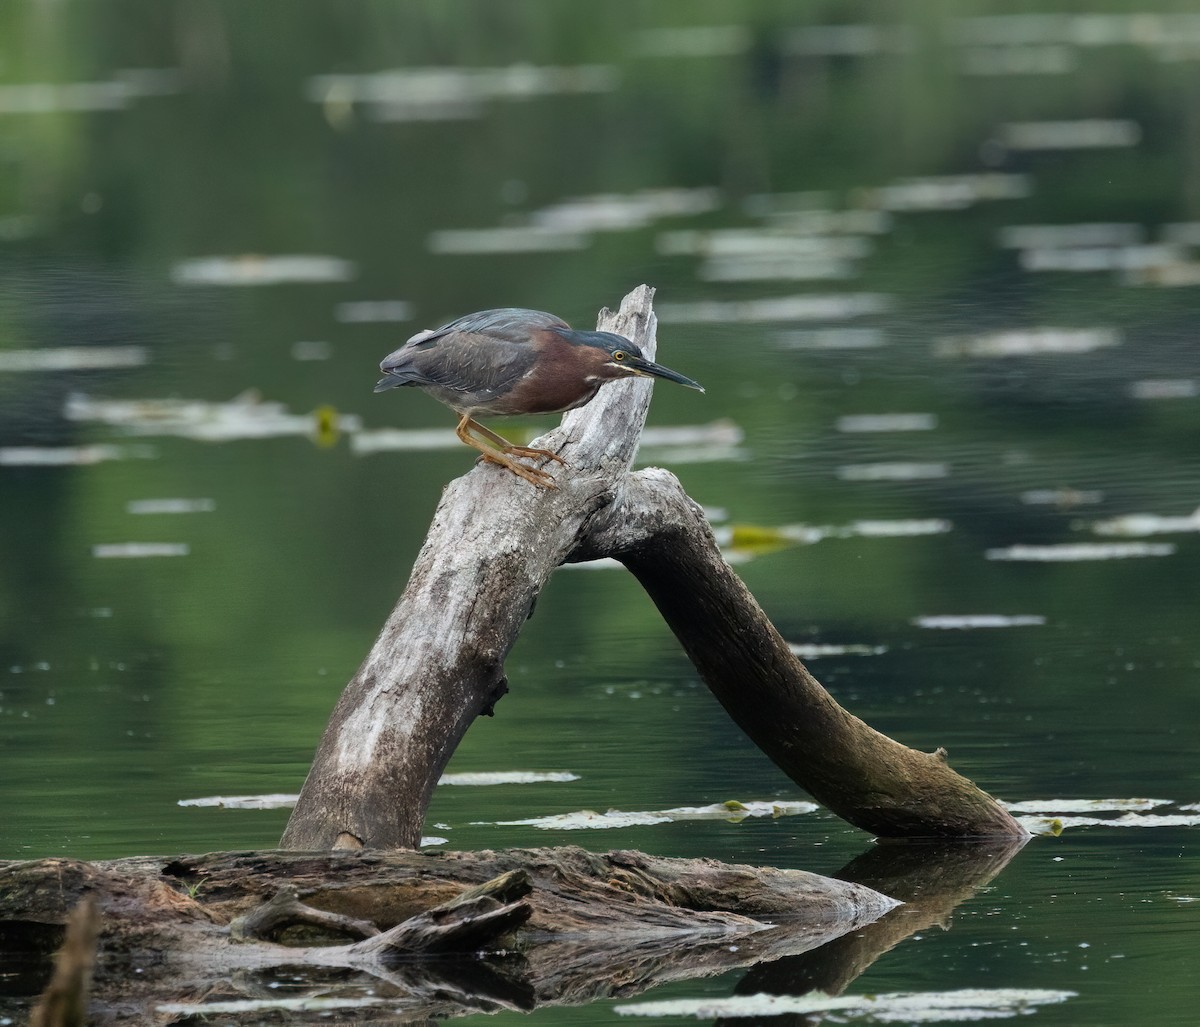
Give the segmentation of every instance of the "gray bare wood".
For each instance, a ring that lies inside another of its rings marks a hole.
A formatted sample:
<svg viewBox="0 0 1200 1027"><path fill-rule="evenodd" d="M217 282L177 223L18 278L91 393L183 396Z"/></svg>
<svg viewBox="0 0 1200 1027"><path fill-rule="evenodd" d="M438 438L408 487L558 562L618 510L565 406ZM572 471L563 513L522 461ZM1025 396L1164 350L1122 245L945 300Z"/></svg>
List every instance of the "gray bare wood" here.
<svg viewBox="0 0 1200 1027"><path fill-rule="evenodd" d="M548 577L564 562L613 556L625 563L647 590L713 692L753 741L802 787L848 821L879 836L1025 836L1025 832L998 802L949 767L942 749L930 754L913 750L875 731L838 705L793 654L718 549L701 511L668 471L629 472L650 401L651 381L631 378L606 385L590 404L567 414L560 425L532 445L558 453L571 466L554 468L557 489L539 489L494 465L481 464L447 486L403 594L367 657L344 690L330 720L280 845L290 849L416 848L431 791L472 720L492 710L507 688L503 664ZM625 297L618 312L601 311L598 328L631 338L651 360L657 348L652 288L641 286Z"/></svg>

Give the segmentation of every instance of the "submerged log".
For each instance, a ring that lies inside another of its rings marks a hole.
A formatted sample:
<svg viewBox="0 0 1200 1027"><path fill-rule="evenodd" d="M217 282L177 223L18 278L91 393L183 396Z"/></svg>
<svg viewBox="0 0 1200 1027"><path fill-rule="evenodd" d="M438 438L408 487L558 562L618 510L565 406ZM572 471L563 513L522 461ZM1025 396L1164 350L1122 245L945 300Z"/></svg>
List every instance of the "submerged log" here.
<svg viewBox="0 0 1200 1027"><path fill-rule="evenodd" d="M634 852L589 853L576 848L467 853L285 852L218 853L165 860L145 857L90 863L58 859L0 865L0 927L61 928L84 895L94 897L103 925L92 1023L111 1022L134 1006L140 1019L152 1010L230 1013L218 1001L268 996L272 968L303 967L306 981L321 967L355 972L345 994L361 996L364 981L388 998L390 1011L423 1016L455 1015L475 1009L524 1008L632 994L669 980L702 976L802 952L871 923L898 903L873 889L800 871L733 866L710 860L661 859ZM440 956L475 951L482 959L446 963ZM299 929L288 946L253 936L287 937L286 926ZM362 937L364 919L380 934L347 943L346 938ZM281 889L296 897L276 900Z"/></svg>
<svg viewBox="0 0 1200 1027"><path fill-rule="evenodd" d="M639 578L713 692L751 739L797 783L849 822L881 836L1024 836L1024 830L994 799L948 767L941 749L931 755L913 750L875 731L839 706L796 658L720 553L701 513L672 475L660 470L629 473L652 392L648 379L629 379L611 384L533 445L559 454L571 466L554 470L557 489L540 490L497 466L482 464L447 487L403 594L370 652L336 705L281 843L291 849L416 847L433 787L472 720L492 710L507 688L503 662L550 575L562 563L616 556ZM643 285L626 297L619 312L601 311L598 328L627 336L653 357L656 325L650 288Z"/></svg>

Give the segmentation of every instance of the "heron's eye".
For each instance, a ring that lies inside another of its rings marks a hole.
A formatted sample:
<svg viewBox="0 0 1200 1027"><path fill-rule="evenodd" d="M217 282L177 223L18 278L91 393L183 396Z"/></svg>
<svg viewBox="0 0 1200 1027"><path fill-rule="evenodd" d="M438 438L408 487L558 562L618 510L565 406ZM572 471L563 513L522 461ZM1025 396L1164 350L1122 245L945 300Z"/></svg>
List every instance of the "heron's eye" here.
<svg viewBox="0 0 1200 1027"><path fill-rule="evenodd" d="M619 362L625 360L627 355L624 351L619 350L612 352L612 359Z"/></svg>

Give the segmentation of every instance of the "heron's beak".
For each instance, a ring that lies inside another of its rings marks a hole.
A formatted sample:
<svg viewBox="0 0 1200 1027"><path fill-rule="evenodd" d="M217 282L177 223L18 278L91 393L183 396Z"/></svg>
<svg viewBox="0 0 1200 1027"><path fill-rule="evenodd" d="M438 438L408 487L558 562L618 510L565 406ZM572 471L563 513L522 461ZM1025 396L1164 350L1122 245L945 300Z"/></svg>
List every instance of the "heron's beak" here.
<svg viewBox="0 0 1200 1027"><path fill-rule="evenodd" d="M669 368L646 359L631 356L625 365L626 370L637 376L654 377L665 379L703 393L705 389L697 382Z"/></svg>
<svg viewBox="0 0 1200 1027"><path fill-rule="evenodd" d="M403 380L392 375L388 375L378 381L373 390L374 393L379 393L394 388L398 387L404 384Z"/></svg>

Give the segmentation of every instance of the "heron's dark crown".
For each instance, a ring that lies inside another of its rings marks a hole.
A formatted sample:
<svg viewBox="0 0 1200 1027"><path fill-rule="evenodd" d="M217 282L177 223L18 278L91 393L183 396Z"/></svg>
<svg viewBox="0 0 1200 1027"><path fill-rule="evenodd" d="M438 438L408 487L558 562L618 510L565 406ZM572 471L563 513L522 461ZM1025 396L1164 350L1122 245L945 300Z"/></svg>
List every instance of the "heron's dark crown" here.
<svg viewBox="0 0 1200 1027"><path fill-rule="evenodd" d="M582 331L570 329L556 330L558 334L573 344L588 347L601 349L610 354L617 350L621 350L632 356L639 357L643 356L641 349L629 340L615 333L598 331Z"/></svg>

